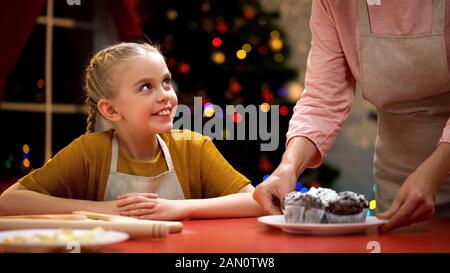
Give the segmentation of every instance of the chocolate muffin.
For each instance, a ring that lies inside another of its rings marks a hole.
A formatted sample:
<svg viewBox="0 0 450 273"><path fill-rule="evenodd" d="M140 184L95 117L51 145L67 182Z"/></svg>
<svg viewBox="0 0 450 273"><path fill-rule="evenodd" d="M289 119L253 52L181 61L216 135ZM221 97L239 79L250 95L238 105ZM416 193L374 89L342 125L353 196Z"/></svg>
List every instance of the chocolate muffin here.
<svg viewBox="0 0 450 273"><path fill-rule="evenodd" d="M296 192L292 192L287 195L284 201L284 207L283 212L286 223L309 223L313 224L326 223L358 223L365 222L368 206L368 202L364 196L350 191L345 191L338 194L334 190L326 188L312 188L306 193Z"/></svg>
<svg viewBox="0 0 450 273"><path fill-rule="evenodd" d="M322 202L319 197L306 193L296 192L292 192L287 195L284 201L284 205L283 215L284 213L286 223L320 223L324 216L325 211Z"/></svg>
<svg viewBox="0 0 450 273"><path fill-rule="evenodd" d="M358 223L365 222L368 207L368 202L364 196L350 191L340 192L336 199L329 202L325 208L326 213L325 216L327 223Z"/></svg>

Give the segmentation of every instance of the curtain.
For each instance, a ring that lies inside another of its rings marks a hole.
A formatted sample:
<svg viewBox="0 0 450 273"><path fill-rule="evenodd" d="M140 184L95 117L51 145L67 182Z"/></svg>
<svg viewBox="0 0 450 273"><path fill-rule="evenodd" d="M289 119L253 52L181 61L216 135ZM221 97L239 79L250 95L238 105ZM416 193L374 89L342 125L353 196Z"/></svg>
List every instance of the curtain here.
<svg viewBox="0 0 450 273"><path fill-rule="evenodd" d="M31 1L27 0L16 0L12 1L5 1L1 3L2 6L0 10L0 36L2 41L0 44L0 103L3 98L7 74L14 64L21 51L24 47L31 33L36 22L36 19L45 5L45 0L35 0Z"/></svg>
<svg viewBox="0 0 450 273"><path fill-rule="evenodd" d="M5 83L8 73L15 63L33 30L37 18L45 6L45 0L16 0L12 1L4 1L0 10L0 38L2 42L0 44L0 104L3 99L5 88ZM133 40L142 38L142 18L138 11L138 0L115 0L106 2L114 16L119 37L123 40Z"/></svg>

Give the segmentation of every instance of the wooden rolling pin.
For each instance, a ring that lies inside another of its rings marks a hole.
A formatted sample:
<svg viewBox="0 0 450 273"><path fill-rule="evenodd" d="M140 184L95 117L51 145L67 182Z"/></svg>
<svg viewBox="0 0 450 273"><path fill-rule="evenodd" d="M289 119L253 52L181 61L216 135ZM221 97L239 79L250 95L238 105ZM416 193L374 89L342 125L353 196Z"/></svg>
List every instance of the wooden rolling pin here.
<svg viewBox="0 0 450 273"><path fill-rule="evenodd" d="M0 216L0 219L40 219L44 220L45 219L50 220L48 219L55 220L83 220L88 218L87 216L80 214L36 214L34 215L22 215L4 216Z"/></svg>
<svg viewBox="0 0 450 273"><path fill-rule="evenodd" d="M76 211L71 214L59 214L37 215L17 215L0 217L0 230L27 229L69 228L74 229L91 229L97 227L102 227L106 229L120 231L128 233L131 238L153 237L154 238L167 236L171 232L180 232L183 227L182 222L164 221L142 220L129 217L89 212L85 211Z"/></svg>
<svg viewBox="0 0 450 273"><path fill-rule="evenodd" d="M179 232L183 229L183 225L181 222L173 221L166 221L148 220L144 220L138 219L131 217L116 215L105 214L86 211L73 211L72 213L76 215L79 215L84 216L90 219L107 221L108 222L131 222L129 221L136 222L149 223L166 225L169 229L169 233L174 233Z"/></svg>

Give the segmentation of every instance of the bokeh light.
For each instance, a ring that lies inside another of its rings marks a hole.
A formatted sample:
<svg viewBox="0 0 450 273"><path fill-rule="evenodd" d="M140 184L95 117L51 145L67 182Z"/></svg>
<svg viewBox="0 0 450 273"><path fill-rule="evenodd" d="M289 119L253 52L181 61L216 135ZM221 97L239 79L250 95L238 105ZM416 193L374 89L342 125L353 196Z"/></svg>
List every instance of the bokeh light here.
<svg viewBox="0 0 450 273"><path fill-rule="evenodd" d="M270 108L270 104L266 103L262 103L260 106L261 111L264 112L269 112Z"/></svg>
<svg viewBox="0 0 450 273"><path fill-rule="evenodd" d="M236 56L240 59L245 59L247 54L246 51L241 49L242 50L238 50L236 53Z"/></svg>
<svg viewBox="0 0 450 273"><path fill-rule="evenodd" d="M217 64L222 64L224 63L226 58L225 55L226 54L221 53L223 52L217 51L213 53L212 58L213 62Z"/></svg>
<svg viewBox="0 0 450 273"><path fill-rule="evenodd" d="M222 45L222 41L219 37L215 37L212 41L212 45L215 47L220 47Z"/></svg>

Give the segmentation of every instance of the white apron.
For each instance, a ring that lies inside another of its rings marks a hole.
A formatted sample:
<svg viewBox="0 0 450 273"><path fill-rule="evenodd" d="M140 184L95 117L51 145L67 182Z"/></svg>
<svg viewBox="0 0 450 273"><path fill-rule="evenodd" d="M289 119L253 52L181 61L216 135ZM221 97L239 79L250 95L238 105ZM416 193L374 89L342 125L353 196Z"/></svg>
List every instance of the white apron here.
<svg viewBox="0 0 450 273"><path fill-rule="evenodd" d="M360 23L360 47L359 51L360 71L360 80L358 84L361 89L363 96L377 107L378 118L374 160L374 175L377 186L376 190L377 212L382 212L387 210L393 201L397 192L407 177L435 150L446 123L450 116L450 77L447 64L444 34L445 2L441 0L433 0L432 34L409 36L379 35L371 33L368 10L366 0L359 0L358 4ZM435 202L436 208L436 215L450 216L450 178L448 178L437 193Z"/></svg>
<svg viewBox="0 0 450 273"><path fill-rule="evenodd" d="M115 133L112 139L112 150L110 170L104 194L104 200L115 200L117 196L121 194L137 192L141 193L145 192L150 193L157 193L159 197L167 199L185 199L181 186L174 168L170 153L166 145L160 136L156 135L169 170L155 177L138 176L117 172L118 152L118 143Z"/></svg>

